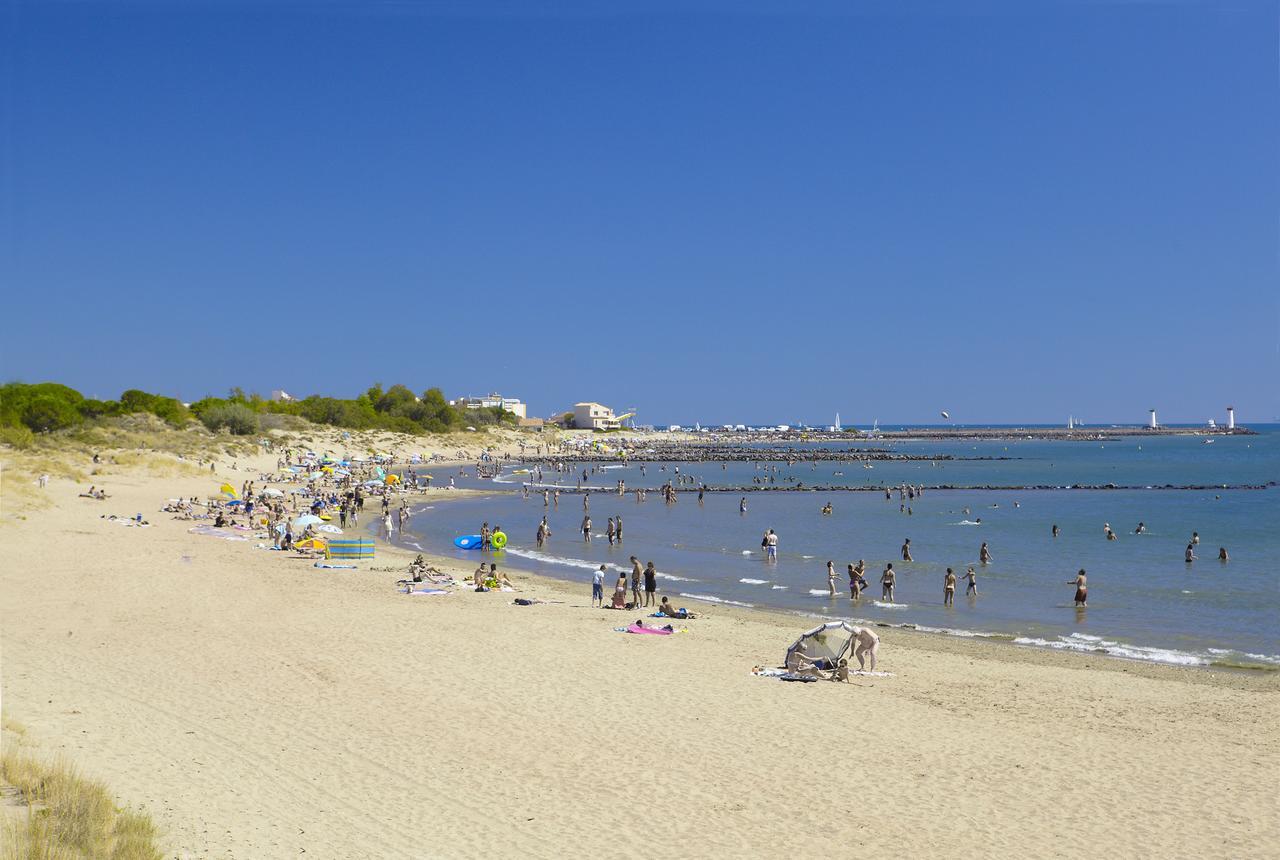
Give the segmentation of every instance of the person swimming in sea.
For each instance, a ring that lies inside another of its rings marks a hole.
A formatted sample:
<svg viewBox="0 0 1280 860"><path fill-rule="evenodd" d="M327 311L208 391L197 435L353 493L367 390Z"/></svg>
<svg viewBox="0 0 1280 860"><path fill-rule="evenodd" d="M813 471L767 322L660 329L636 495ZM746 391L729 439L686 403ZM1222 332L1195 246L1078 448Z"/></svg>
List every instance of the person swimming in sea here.
<svg viewBox="0 0 1280 860"><path fill-rule="evenodd" d="M1134 535L1140 535L1145 533L1146 531L1145 523L1140 521L1134 531Z"/></svg>
<svg viewBox="0 0 1280 860"><path fill-rule="evenodd" d="M1060 530L1056 522L1052 527L1052 537L1055 538L1059 537Z"/></svg>
<svg viewBox="0 0 1280 860"><path fill-rule="evenodd" d="M1225 547L1220 547L1218 556L1218 560L1222 562L1227 562L1229 558L1227 550Z"/></svg>

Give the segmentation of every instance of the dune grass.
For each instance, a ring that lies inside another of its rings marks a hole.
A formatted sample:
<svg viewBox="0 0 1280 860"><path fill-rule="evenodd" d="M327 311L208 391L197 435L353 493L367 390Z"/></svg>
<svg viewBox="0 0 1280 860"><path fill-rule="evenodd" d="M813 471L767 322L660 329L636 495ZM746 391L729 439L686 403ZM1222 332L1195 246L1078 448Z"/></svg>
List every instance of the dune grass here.
<svg viewBox="0 0 1280 860"><path fill-rule="evenodd" d="M148 814L118 807L103 783L84 777L65 759L44 760L24 748L20 742L26 728L6 717L4 753L0 758L0 778L3 782L4 808L0 820L0 860L162 860L165 854L158 846L157 828Z"/></svg>

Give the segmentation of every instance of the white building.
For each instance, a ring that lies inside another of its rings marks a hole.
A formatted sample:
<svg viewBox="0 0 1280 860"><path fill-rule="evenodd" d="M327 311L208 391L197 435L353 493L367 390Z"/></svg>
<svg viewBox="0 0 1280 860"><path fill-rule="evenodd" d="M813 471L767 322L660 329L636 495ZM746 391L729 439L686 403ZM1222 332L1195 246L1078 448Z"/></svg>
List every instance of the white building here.
<svg viewBox="0 0 1280 860"><path fill-rule="evenodd" d="M611 408L595 402L581 402L574 405L574 428L581 429L606 430L620 428L620 421Z"/></svg>
<svg viewBox="0 0 1280 860"><path fill-rule="evenodd" d="M1227 426L1228 430L1235 430L1235 423L1234 406L1227 406Z"/></svg>
<svg viewBox="0 0 1280 860"><path fill-rule="evenodd" d="M517 399L504 397L496 393L492 393L482 397L469 396L463 397L451 402L455 407L468 409L497 408L510 412L520 418L527 418L527 409L525 404Z"/></svg>

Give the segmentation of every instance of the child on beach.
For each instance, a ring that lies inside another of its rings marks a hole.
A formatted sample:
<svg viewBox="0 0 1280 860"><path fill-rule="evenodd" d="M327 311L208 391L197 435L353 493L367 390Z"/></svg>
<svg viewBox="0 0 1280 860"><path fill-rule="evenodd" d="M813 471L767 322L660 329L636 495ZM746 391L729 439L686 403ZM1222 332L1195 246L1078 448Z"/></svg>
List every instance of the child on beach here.
<svg viewBox="0 0 1280 860"><path fill-rule="evenodd" d="M606 567L603 564L593 573L592 588L592 607L598 605L603 607L603 585Z"/></svg>

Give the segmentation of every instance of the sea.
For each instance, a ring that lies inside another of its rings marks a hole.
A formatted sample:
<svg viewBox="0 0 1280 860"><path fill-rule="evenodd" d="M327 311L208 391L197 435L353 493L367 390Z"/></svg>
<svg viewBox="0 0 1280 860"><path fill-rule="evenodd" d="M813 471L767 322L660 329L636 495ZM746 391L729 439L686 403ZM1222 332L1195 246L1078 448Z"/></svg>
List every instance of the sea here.
<svg viewBox="0 0 1280 860"><path fill-rule="evenodd" d="M575 463L562 473L543 466L543 481L522 492L534 473L512 462L492 481L452 472L458 486L492 490L490 495L415 506L407 532L392 535L404 547L480 562L480 552L456 549L455 537L478 533L482 522L501 527L510 543L484 559L581 584L587 596L592 570L605 563L611 571L630 570L629 556L656 563L661 591L687 608L720 604L783 610L807 619L846 620L905 626L942 635L1002 640L1020 646L1076 651L1157 663L1272 671L1280 667L1280 425L1253 426L1258 435L1158 436L1068 440L1037 439L873 441L760 444L760 452L789 449L794 462ZM804 461L811 450L845 451L856 446L929 459ZM970 564L978 571L978 595L966 597L962 578L953 607L943 606L943 577L948 566L961 575ZM850 599L845 565L864 560L869 588L858 601ZM880 600L879 574L891 562L898 576L895 603ZM1074 607L1074 577L1081 568L1089 573L1088 607ZM606 519L621 516L624 539L612 547L605 538ZM777 561L767 560L760 543L769 528L780 537ZM584 541L582 484L588 494L594 540ZM553 533L542 550L535 546L536 526L545 514ZM825 568L829 559L837 565L837 596L830 597ZM927 488L916 499L901 499L896 488L906 483ZM1193 533L1199 533L1198 559L1188 565L1183 555ZM665 503L659 488L670 480L679 488L675 503ZM909 537L914 561L902 561L901 546ZM989 564L978 563L984 541L993 557ZM634 489L649 488L646 500L637 501ZM436 467L437 486L451 474ZM711 488L699 502L696 486ZM1108 523L1118 539L1105 539Z"/></svg>

